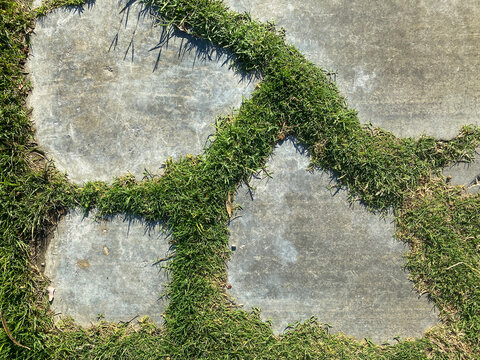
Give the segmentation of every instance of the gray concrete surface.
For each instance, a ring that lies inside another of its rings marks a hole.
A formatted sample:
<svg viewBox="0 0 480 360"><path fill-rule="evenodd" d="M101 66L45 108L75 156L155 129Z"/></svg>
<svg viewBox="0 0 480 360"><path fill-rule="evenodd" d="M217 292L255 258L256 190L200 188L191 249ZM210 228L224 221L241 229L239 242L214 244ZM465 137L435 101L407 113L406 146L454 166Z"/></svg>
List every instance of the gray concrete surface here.
<svg viewBox="0 0 480 360"><path fill-rule="evenodd" d="M365 123L371 122L402 137L411 136L417 137L423 133L440 138L452 138L463 124L480 124L480 21L480 8L476 0L423 0L419 1L351 0L225 0L226 4L236 11L250 11L253 17L263 21L275 19L278 25L286 28L288 41L293 44L315 63L332 71L338 71L338 85L352 107L359 111L359 119Z"/></svg>
<svg viewBox="0 0 480 360"><path fill-rule="evenodd" d="M456 185L464 185L467 191L473 193L480 193L480 149L476 149L476 154L473 162L469 163L464 163L460 162L448 167L443 170L443 175L449 178L449 184Z"/></svg>
<svg viewBox="0 0 480 360"><path fill-rule="evenodd" d="M37 22L28 64L34 88L29 100L40 144L72 181L109 180L128 171L141 178L145 167L155 174L167 157L200 153L213 129L214 117L235 107L252 91L254 83L228 69L229 54L179 33L169 39L136 4L122 12L125 1L99 0L82 12L63 8ZM306 173L307 160L288 142L278 148L268 166L275 171L272 179L252 182L257 188L254 202L243 187L235 200L243 205L242 217L231 222L231 240L237 247L229 264L230 293L247 306L262 307L264 319L273 319L274 330L281 332L287 324L315 315L334 329L359 338L370 337L376 342L391 341L394 336L417 337L439 321L431 303L417 295L402 268L405 247L393 239L394 229L391 216L384 219L365 211L359 204L349 207L344 191L333 195L326 187L331 183L327 173ZM325 0L226 0L233 9L250 12L261 20L274 19L287 30L287 38L316 64L338 72L338 85L352 107L358 109L361 122L378 125L400 136L432 135L442 139L454 136L462 124L479 124L480 102L479 61L480 7L472 0L423 0L418 2ZM158 299L167 276L152 264L168 252L167 239L155 229L146 234L144 224L123 222L121 217L99 224L73 213L61 221L46 255L46 272L56 290L52 308L58 313L71 315L82 326L94 321L100 312L109 321L126 321L137 315L149 315L158 323L166 302ZM465 170L461 165L445 171L454 184L469 184L480 172L476 162Z"/></svg>
<svg viewBox="0 0 480 360"><path fill-rule="evenodd" d="M38 142L54 160L59 169L67 172L71 181L102 180L107 181L128 171L141 178L145 167L155 174L168 156L177 158L181 155L201 153L209 134L213 134L215 117L241 105L242 96L248 96L254 83L228 69L229 55L203 42L178 34L167 41L160 27L153 27L153 20L146 14L142 14L140 5L136 3L122 13L126 1L99 0L82 12L72 9L60 9L38 21L32 39L32 52L28 64L33 84L33 90L29 102L33 110L33 120L36 126Z"/></svg>
<svg viewBox="0 0 480 360"><path fill-rule="evenodd" d="M51 279L51 284L55 289L55 296L51 306L58 319L67 315L73 317L76 323L86 327L97 320L98 315L102 314L107 321L130 321L137 315L141 317L147 315L158 324L162 323L162 314L167 304L166 299L162 297L168 277L166 270L162 268L165 262L155 265L158 259L165 258L169 252L169 246L165 234L159 225L148 227L145 223L119 215L108 221L95 222L93 214L85 218L82 213L73 211L59 222L56 232L48 247L45 259L45 274Z"/></svg>
<svg viewBox="0 0 480 360"><path fill-rule="evenodd" d="M390 215L384 219L367 211L359 204L350 207L344 190L337 193L327 188L335 183L326 172L310 173L306 171L309 159L296 148L290 139L275 149L273 158L266 164L273 177L252 180L250 185L255 188L253 195L244 187L240 188L234 201L244 207L230 224L231 244L237 246L228 265L228 273L231 295L247 307L261 307L263 320L272 319L274 331L280 332L290 323L306 320L315 314L321 322L332 324L334 331L361 338L367 337L377 342L392 341L395 336L406 337L421 337L424 331L439 321L432 302L417 294L403 269L404 261L402 256L409 248L395 239L393 219Z"/></svg>

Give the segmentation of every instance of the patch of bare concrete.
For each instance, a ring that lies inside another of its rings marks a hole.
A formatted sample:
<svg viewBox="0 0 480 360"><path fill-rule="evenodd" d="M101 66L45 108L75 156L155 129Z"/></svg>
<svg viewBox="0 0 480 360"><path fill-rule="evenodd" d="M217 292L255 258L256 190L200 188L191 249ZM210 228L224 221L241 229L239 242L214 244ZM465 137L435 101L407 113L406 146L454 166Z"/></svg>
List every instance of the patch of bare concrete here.
<svg viewBox="0 0 480 360"><path fill-rule="evenodd" d="M102 180L109 181L117 176L130 172L141 178L145 168L157 174L161 165L169 156L176 158L183 155L201 153L209 135L214 133L215 116L227 113L241 104L243 96L247 96L253 88L253 82L229 69L229 54L203 41L196 40L180 33L167 33L159 26L155 26L152 18L137 2L125 8L127 1L98 0L83 11L62 8L38 20L32 42L32 52L28 63L33 84L33 90L30 99L38 142L54 160L59 169L66 172L72 181Z"/></svg>
<svg viewBox="0 0 480 360"><path fill-rule="evenodd" d="M119 215L108 221L95 221L94 214L86 217L80 212L72 211L59 222L58 227L48 247L45 259L45 272L51 281L51 285L55 290L52 308L57 317L70 316L80 325L89 326L100 318L110 321L122 321L127 322L135 318L147 315L158 324L162 323L162 314L168 302L163 297L168 275L164 267L165 261L157 263L160 259L168 257L169 247L167 237L159 225L150 225L136 219L127 218Z"/></svg>
<svg viewBox="0 0 480 360"><path fill-rule="evenodd" d="M314 315L322 322L331 324L334 332L342 332L360 339L367 337L379 343L392 340L398 336L402 338L421 337L426 330L439 322L432 303L417 294L403 269L404 263L403 255L409 248L394 238L394 225L392 215L384 218L369 212L360 204L349 205L346 192L327 189L336 183L324 172L310 173L306 171L309 160L300 147L290 140L275 149L273 157L267 164L272 178L253 179L250 184L254 189L253 193L244 187L240 188L235 201L241 204L243 210L238 213L239 217L230 223L231 244L236 248L228 265L228 274L232 295L245 306L262 308L262 319L272 319L275 332L282 332L289 323L304 321Z"/></svg>
<svg viewBox="0 0 480 360"><path fill-rule="evenodd" d="M476 155L472 162L468 163L464 162L457 162L451 166L447 167L443 170L443 175L447 177L447 181L452 185L461 185L465 187L468 192L473 193L480 193L480 164L479 157L480 149L476 149Z"/></svg>

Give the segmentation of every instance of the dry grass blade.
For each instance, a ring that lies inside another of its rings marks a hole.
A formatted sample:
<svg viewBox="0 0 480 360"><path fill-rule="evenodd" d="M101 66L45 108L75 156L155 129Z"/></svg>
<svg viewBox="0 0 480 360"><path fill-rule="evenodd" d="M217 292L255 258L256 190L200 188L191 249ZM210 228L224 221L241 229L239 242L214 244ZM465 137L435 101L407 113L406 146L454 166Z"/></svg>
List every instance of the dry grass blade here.
<svg viewBox="0 0 480 360"><path fill-rule="evenodd" d="M467 267L471 270L479 274L480 276L480 271L476 269L470 265L464 262L459 262L445 269L448 270L449 270L459 265L463 265Z"/></svg>
<svg viewBox="0 0 480 360"><path fill-rule="evenodd" d="M231 195L229 191L228 193L226 203L226 208L228 215L229 219L230 218L232 217L232 210L231 199Z"/></svg>
<svg viewBox="0 0 480 360"><path fill-rule="evenodd" d="M3 327L7 335L13 343L20 347L25 348L29 350L31 350L30 348L21 344L17 341L15 339L10 332L7 325L6 320L3 314L4 313L0 311L0 315L2 322Z"/></svg>

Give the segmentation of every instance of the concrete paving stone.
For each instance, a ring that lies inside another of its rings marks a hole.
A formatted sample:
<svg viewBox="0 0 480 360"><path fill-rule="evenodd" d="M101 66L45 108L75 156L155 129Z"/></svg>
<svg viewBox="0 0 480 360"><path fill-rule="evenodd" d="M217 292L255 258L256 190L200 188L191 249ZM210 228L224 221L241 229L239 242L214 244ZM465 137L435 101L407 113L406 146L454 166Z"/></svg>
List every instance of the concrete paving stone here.
<svg viewBox="0 0 480 360"><path fill-rule="evenodd" d="M450 178L450 184L455 185L461 185L465 186L468 192L476 194L480 192L480 163L479 159L480 149L476 149L476 155L473 162L469 163L459 162L451 166L447 167L443 170L443 175Z"/></svg>
<svg viewBox="0 0 480 360"><path fill-rule="evenodd" d="M141 179L145 167L155 174L168 156L176 158L182 155L201 153L209 135L214 133L215 116L227 113L240 105L244 96L248 96L254 87L254 81L229 69L230 56L227 52L177 32L168 39L162 27L155 26L152 17L143 12L140 3L135 3L123 11L126 1L98 0L83 11L62 8L37 21L32 43L32 52L28 62L34 89L28 102L32 108L38 142L54 160L59 170L67 172L70 180L80 183L89 180L110 180L129 171Z"/></svg>
<svg viewBox="0 0 480 360"><path fill-rule="evenodd" d="M414 136L424 134L446 139L455 136L464 124L480 124L480 38L480 8L476 0L426 0L410 2L391 0L323 0L224 0L235 11L247 11L261 21L276 20L277 25L286 28L287 41L293 44L317 65L338 72L337 80L340 90L347 98L349 104L358 111L361 122L375 124L401 137Z"/></svg>
<svg viewBox="0 0 480 360"><path fill-rule="evenodd" d="M102 314L107 321L130 321L137 315L141 317L147 315L158 324L162 324L162 314L167 304L166 300L163 296L168 277L166 270L162 267L166 262L154 265L158 260L166 257L170 253L167 237L159 224L147 224L139 220L119 215L108 221L95 221L94 214L84 217L83 213L73 210L59 222L58 227L47 249L45 260L45 274L51 279L51 284L55 289L55 296L51 306L58 319L67 315L72 317L78 325L87 326L97 321L98 314Z"/></svg>
<svg viewBox="0 0 480 360"><path fill-rule="evenodd" d="M290 139L275 149L273 156L267 165L271 178L252 179L250 185L256 189L252 193L245 187L239 188L235 201L244 208L230 224L231 242L236 248L228 265L229 284L233 285L229 293L248 308L257 307L262 308L262 319L272 319L274 329L278 334L290 323L306 320L313 315L317 316L320 322L332 324L334 331L361 338L367 337L377 342L392 341L394 337L421 337L424 332L439 321L434 306L425 296L419 297L403 268L404 262L403 255L409 248L394 238L393 215L383 218L368 211L360 204L349 205L346 192L327 188L336 182L325 172L310 173L306 171L309 159L300 146Z"/></svg>
<svg viewBox="0 0 480 360"><path fill-rule="evenodd" d="M155 173L167 158L202 152L216 116L240 105L242 98L252 91L255 81L228 70L229 53L177 32L168 38L137 3L122 11L126 1L98 0L82 12L63 8L39 20L32 41L32 54L28 64L34 88L30 98L38 142L72 181L109 180L128 171L141 178L145 167ZM231 222L231 242L237 246L229 265L230 292L247 307L261 307L263 319L272 319L275 332L281 332L287 324L316 315L320 321L332 324L333 329L359 338L368 337L377 342L390 341L396 336L417 337L439 321L432 304L417 294L403 269L405 246L394 239L393 217L381 218L358 205L349 206L345 192L326 189L333 181L326 172L306 173L308 158L290 139L277 148L268 166L274 171L273 178L251 181L256 188L253 202L246 188L240 188L236 200L243 205L240 218ZM452 138L464 123L479 124L480 103L479 60L480 9L473 0L402 2L395 1L227 0L227 4L239 11L249 10L259 20L274 19L287 30L287 39L316 64L338 72L338 86L364 123L371 122L401 136L432 135L439 138ZM52 307L55 312L72 316L80 325L89 325L101 312L110 321L127 321L137 315L149 315L159 324L166 304L160 297L167 275L151 264L169 252L166 237L158 227L146 231L144 222L124 222L121 216L100 224L73 211L61 221L46 254L46 272L56 290ZM480 172L471 167L464 175L454 167L452 183L469 184Z"/></svg>

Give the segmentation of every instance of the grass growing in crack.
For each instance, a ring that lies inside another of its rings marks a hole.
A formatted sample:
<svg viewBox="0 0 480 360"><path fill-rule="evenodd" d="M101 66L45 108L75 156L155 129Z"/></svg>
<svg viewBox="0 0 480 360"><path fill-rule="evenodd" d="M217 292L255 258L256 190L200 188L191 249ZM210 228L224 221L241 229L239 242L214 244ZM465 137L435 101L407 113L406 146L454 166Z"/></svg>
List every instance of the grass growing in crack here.
<svg viewBox="0 0 480 360"><path fill-rule="evenodd" d="M35 358L35 353L42 352L44 340L43 330L51 325L51 318L46 315L46 302L41 290L45 282L39 272L31 264L33 242L54 222L59 207L69 204L70 187L64 178L52 171L49 163L44 161L33 142L30 120L24 105L25 97L29 87L23 68L28 52L28 34L32 31L33 18L26 4L12 1L0 1L0 196L0 309L5 319L5 324L16 341L32 350L19 347L12 342L3 326L0 332L0 357L6 359Z"/></svg>
<svg viewBox="0 0 480 360"><path fill-rule="evenodd" d="M467 193L460 187L447 186L443 180L434 178L416 189L399 210L397 218L398 236L409 243L411 247L406 266L421 290L427 291L442 311L449 326L449 341L442 340L441 347L451 348L468 353L472 351L479 355L480 333L480 216L479 212L480 198Z"/></svg>
<svg viewBox="0 0 480 360"><path fill-rule="evenodd" d="M0 284L0 305L15 338L33 350L28 351L13 344L4 331L0 332L0 355L4 358L169 358L176 359L204 358L273 359L285 358L416 359L434 357L474 356L478 342L478 252L474 251L479 236L476 216L477 200L439 182L430 182L430 175L452 161L471 158L480 138L478 129L466 128L453 141L438 141L432 138L399 139L381 129L361 125L354 110L350 109L323 71L309 62L293 47L285 44L283 33L270 24L254 22L248 14L237 14L227 10L221 2L202 0L150 0L144 2L161 21L230 49L237 59L236 65L239 70L256 72L264 78L250 100L246 100L237 112L219 121L214 143L203 154L167 162L163 176L138 183L130 175L119 178L111 185L93 181L78 188L69 184L36 154L29 119L23 105L28 86L21 70L28 50L27 36L35 15L23 4L15 2L1 2L1 129L0 233L2 274ZM407 265L418 283L432 294L449 324L418 341L382 346L329 334L328 330L314 320L295 325L280 337L274 336L269 325L261 321L257 311L247 312L233 307L223 289L226 279L225 264L229 257L226 200L240 183L264 166L276 143L287 135L299 137L312 155L312 166L334 170L341 185L349 189L352 199L359 199L371 209L382 211L392 207L396 208L400 236L414 247ZM153 221L164 220L172 231L176 252L170 264L172 280L168 289L170 301L163 330L146 323L137 331L127 327L103 324L85 331L67 323L59 331L46 311L46 298L42 292L45 282L31 265L31 242L42 235L61 210L70 206L80 206L87 210L96 208L104 215L127 213ZM41 15L60 5L80 5L75 1L51 1L34 13Z"/></svg>

